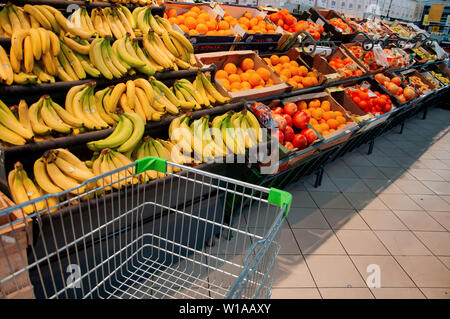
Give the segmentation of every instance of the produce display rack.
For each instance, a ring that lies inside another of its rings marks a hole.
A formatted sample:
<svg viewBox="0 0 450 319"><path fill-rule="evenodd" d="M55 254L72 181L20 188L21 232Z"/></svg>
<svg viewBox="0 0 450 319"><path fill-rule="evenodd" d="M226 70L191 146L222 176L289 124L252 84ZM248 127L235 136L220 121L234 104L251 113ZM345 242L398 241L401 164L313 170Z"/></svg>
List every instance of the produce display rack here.
<svg viewBox="0 0 450 319"><path fill-rule="evenodd" d="M371 153L378 137L400 125L400 135L407 120L421 112L425 121L428 108L447 103L450 89L449 85L448 85L395 107L390 111L366 121L329 139L325 139L302 150L290 152L279 161L277 171L272 174L261 174L261 164L248 161L248 153L246 163L236 163L230 160L219 163L201 163L197 169L269 188L274 187L282 189L308 175L316 174L315 187L320 187L326 166L348 153L368 143L368 154ZM38 252L37 256L27 256L30 260L46 257L45 244L47 234L55 231L54 227L57 223L64 228L73 227L74 217L78 224L73 234L87 231L104 223L113 223L114 216L112 207L133 205L131 192L141 191L130 188L120 192L111 192L104 196L105 210L112 213L106 220L88 220L85 215L96 202L88 200L69 205L64 205L57 211L42 217L38 224L37 219L30 225L25 225L27 230L32 227L32 236L28 239ZM7 179L8 172L19 159L28 170L34 161L46 151L55 148L68 148L76 154L85 154L87 150L85 146L86 142L104 138L112 132L113 128L95 131L22 145L4 148L0 146L0 190L10 196ZM382 47L395 46L400 47L406 44L425 44L429 38L420 38L406 39L397 34L392 34L384 39L374 39L364 33L355 31L349 37L338 34L333 26L315 9L296 15L301 19L322 20L332 38L325 40L315 40L306 33L303 43L296 33L295 40L286 48L297 47L305 51L306 46L312 45L315 49L308 54L314 54L317 47L326 46L333 50L349 42L361 42L368 52L378 43ZM57 101L61 101L70 87L95 81L98 89L144 76L137 74L132 76L111 80L97 79L29 85L0 85L0 97L6 104L17 103L20 98L30 102L45 94L49 94ZM269 104L275 101L310 93L316 93L336 87L346 87L366 81L375 81L371 72L358 76L345 78L312 86L258 98L254 101ZM287 53L266 49L277 44L276 42L213 42L211 43L193 43L194 48L205 50L205 46L226 45L233 46L233 50L238 50L243 47L258 51L260 55L280 54ZM194 79L198 71L210 72L212 80L217 70L216 65L209 65L204 68L156 73L155 78L170 86L179 78ZM192 119L197 119L205 115L215 116L231 111L250 110L247 100L241 99L227 104L191 112ZM108 2L94 2L47 0L18 0L13 3L19 6L25 4L47 4L59 9L63 9L72 4L92 8L113 6ZM235 188L235 194L224 202L225 221L228 226L236 211L250 204L251 200ZM161 121L148 123L145 128L145 133L155 137L167 138L168 127L175 116L166 115ZM440 63L449 63L447 59L426 62L395 69L385 69L389 73L394 74L410 69L425 70ZM149 214L143 215L143 224L148 226L155 222L166 223L169 213ZM145 187L149 191L169 185L175 180L172 175L149 182ZM217 195L203 190L194 194L188 205L198 205L204 198ZM118 226L103 233L104 238L94 238L92 242L93 247L103 239L111 240L120 228L118 224L113 225ZM32 269L30 276L36 285L35 296L42 297L42 287L38 288L39 275ZM163 16L165 5L151 7L156 14ZM9 38L0 38L0 45L7 47L11 44ZM394 102L394 97L380 85L379 90L389 95ZM173 203L176 209L187 204L181 202ZM57 261L54 257L51 261L53 267L57 267ZM131 9L139 5L125 4ZM57 241L68 240L58 236ZM212 245L215 238L208 238ZM75 252L75 247L66 257ZM213 236L220 236L215 230ZM158 195L164 198L164 192ZM0 1L5 4L9 1ZM187 185L182 191L188 189Z"/></svg>

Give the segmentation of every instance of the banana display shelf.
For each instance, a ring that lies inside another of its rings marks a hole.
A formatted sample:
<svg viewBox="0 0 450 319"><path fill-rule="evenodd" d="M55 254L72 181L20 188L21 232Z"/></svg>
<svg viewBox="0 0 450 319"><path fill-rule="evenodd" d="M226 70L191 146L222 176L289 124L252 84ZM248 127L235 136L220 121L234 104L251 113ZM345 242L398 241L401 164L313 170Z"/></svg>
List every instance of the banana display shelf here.
<svg viewBox="0 0 450 319"><path fill-rule="evenodd" d="M62 9L67 9L71 5L76 5L80 7L82 6L88 8L99 8L110 7L116 4L112 2L107 2L77 1L55 0L13 0L15 1L7 0L0 0L0 4L5 4L12 1L15 5L22 6L26 4L37 5L50 5L55 8ZM165 7L162 3L161 5L144 5L150 7L155 14L162 16L165 11ZM121 3L131 9L142 6L142 5L130 3Z"/></svg>

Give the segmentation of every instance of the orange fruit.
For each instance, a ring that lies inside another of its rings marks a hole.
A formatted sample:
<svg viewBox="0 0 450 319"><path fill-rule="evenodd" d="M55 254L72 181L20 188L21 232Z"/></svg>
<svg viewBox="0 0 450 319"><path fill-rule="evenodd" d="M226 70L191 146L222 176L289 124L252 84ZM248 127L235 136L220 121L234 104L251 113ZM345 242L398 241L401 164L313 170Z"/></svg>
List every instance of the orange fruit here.
<svg viewBox="0 0 450 319"><path fill-rule="evenodd" d="M319 108L320 106L320 101L317 99L315 99L309 102L309 107L312 108Z"/></svg>
<svg viewBox="0 0 450 319"><path fill-rule="evenodd" d="M274 85L274 81L270 78L266 81L266 84L270 85Z"/></svg>
<svg viewBox="0 0 450 319"><path fill-rule="evenodd" d="M245 12L243 16L244 17L248 19L252 19L252 14L248 12Z"/></svg>
<svg viewBox="0 0 450 319"><path fill-rule="evenodd" d="M189 10L193 12L199 13L201 10L199 7L195 6L194 6Z"/></svg>
<svg viewBox="0 0 450 319"><path fill-rule="evenodd" d="M258 85L253 88L256 89L262 88L265 86L261 85Z"/></svg>
<svg viewBox="0 0 450 319"><path fill-rule="evenodd" d="M335 129L331 129L330 128L329 133L335 132L336 130Z"/></svg>
<svg viewBox="0 0 450 319"><path fill-rule="evenodd" d="M244 73L240 74L240 77L242 82L247 81L247 83L250 77L250 73L248 72L242 72Z"/></svg>
<svg viewBox="0 0 450 319"><path fill-rule="evenodd" d="M230 74L228 78L228 79L230 82L231 83L238 82L240 83L241 81L240 76L237 74Z"/></svg>
<svg viewBox="0 0 450 319"><path fill-rule="evenodd" d="M298 68L291 65L289 68L289 69L291 72L291 77L295 76L299 74L298 72Z"/></svg>
<svg viewBox="0 0 450 319"><path fill-rule="evenodd" d="M193 11L189 11L184 14L186 17L193 17L195 19L199 18L198 17L198 13Z"/></svg>
<svg viewBox="0 0 450 319"><path fill-rule="evenodd" d="M311 113L308 109L304 109L306 110L302 110L309 115L311 115Z"/></svg>
<svg viewBox="0 0 450 319"><path fill-rule="evenodd" d="M314 110L313 108L312 114L311 114L313 118L317 119L315 120L319 120L321 119L324 112L321 108L315 108Z"/></svg>
<svg viewBox="0 0 450 319"><path fill-rule="evenodd" d="M180 15L176 17L177 22L175 23L179 24L177 25L184 24L185 18L185 16L184 15Z"/></svg>
<svg viewBox="0 0 450 319"><path fill-rule="evenodd" d="M285 83L286 82L290 79L285 75L280 75L281 81L282 79Z"/></svg>
<svg viewBox="0 0 450 319"><path fill-rule="evenodd" d="M310 71L310 72L307 73L307 76L310 77L316 77L316 74L315 73Z"/></svg>
<svg viewBox="0 0 450 319"><path fill-rule="evenodd" d="M302 77L298 75L296 75L291 78L298 83L302 83Z"/></svg>
<svg viewBox="0 0 450 319"><path fill-rule="evenodd" d="M207 21L206 24L208 26L208 30L213 31L215 31L217 27L217 25L216 21L211 19L212 20Z"/></svg>
<svg viewBox="0 0 450 319"><path fill-rule="evenodd" d="M336 129L338 127L339 123L337 120L332 118L332 119L327 120L327 124L329 125L330 129Z"/></svg>
<svg viewBox="0 0 450 319"><path fill-rule="evenodd" d="M177 24L178 21L176 17L172 17L168 18L168 20L171 25L176 24Z"/></svg>
<svg viewBox="0 0 450 319"><path fill-rule="evenodd" d="M221 79L224 78L228 78L228 73L226 71L222 70L218 70L215 75L215 78Z"/></svg>
<svg viewBox="0 0 450 319"><path fill-rule="evenodd" d="M329 129L329 125L327 123L323 123L319 125L322 127L322 131L328 131Z"/></svg>
<svg viewBox="0 0 450 319"><path fill-rule="evenodd" d="M334 111L334 113L335 117L339 116L343 116L343 114L339 111Z"/></svg>
<svg viewBox="0 0 450 319"><path fill-rule="evenodd" d="M231 86L229 80L225 78L223 78L219 79L219 80L222 85L226 90L230 90L231 88Z"/></svg>
<svg viewBox="0 0 450 319"><path fill-rule="evenodd" d="M250 21L250 26L252 26L252 27L257 25L259 21L258 20L257 18L251 18Z"/></svg>
<svg viewBox="0 0 450 319"><path fill-rule="evenodd" d="M305 87L312 86L313 84L312 78L307 76L305 77L303 77L302 82L302 83L304 86Z"/></svg>
<svg viewBox="0 0 450 319"><path fill-rule="evenodd" d="M217 35L217 31L209 31L205 34L208 35Z"/></svg>
<svg viewBox="0 0 450 319"><path fill-rule="evenodd" d="M224 21L220 21L218 24L218 28L221 30L228 30L229 28L230 27L228 22Z"/></svg>
<svg viewBox="0 0 450 319"><path fill-rule="evenodd" d="M240 75L244 72L243 71L241 68L237 68L236 74Z"/></svg>
<svg viewBox="0 0 450 319"><path fill-rule="evenodd" d="M229 74L233 74L237 72L237 68L235 64L231 63L227 63L224 67L223 70L224 70Z"/></svg>
<svg viewBox="0 0 450 319"><path fill-rule="evenodd" d="M290 58L288 56L284 55L280 57L280 63L282 63L282 64L290 62Z"/></svg>
<svg viewBox="0 0 450 319"><path fill-rule="evenodd" d="M290 63L289 61L290 65L296 67L296 68L299 67L298 62L294 61L290 61Z"/></svg>
<svg viewBox="0 0 450 319"><path fill-rule="evenodd" d="M331 106L329 101L324 100L323 102L322 100L321 107L324 111L330 111L330 106Z"/></svg>
<svg viewBox="0 0 450 319"><path fill-rule="evenodd" d="M189 29L186 25L182 24L178 26L180 27L180 28L183 32L188 33L189 33Z"/></svg>
<svg viewBox="0 0 450 319"><path fill-rule="evenodd" d="M252 86L253 87L257 86L261 84L262 80L259 74L255 72L250 74L249 81L248 81Z"/></svg>
<svg viewBox="0 0 450 319"><path fill-rule="evenodd" d="M184 23L189 29L195 29L197 24L196 19L191 16L189 16L185 18Z"/></svg>
<svg viewBox="0 0 450 319"><path fill-rule="evenodd" d="M296 82L292 79L288 79L287 83L288 82L293 88L293 89L297 89L298 85L297 82Z"/></svg>
<svg viewBox="0 0 450 319"><path fill-rule="evenodd" d="M265 57L263 59L267 64L271 66L272 64L271 65L271 60L269 58Z"/></svg>
<svg viewBox="0 0 450 319"><path fill-rule="evenodd" d="M271 74L269 70L263 67L259 67L256 71L264 81L267 81L270 77Z"/></svg>
<svg viewBox="0 0 450 319"><path fill-rule="evenodd" d="M206 13L201 13L198 15L198 19L200 20L204 20L205 22L210 20L210 16Z"/></svg>
<svg viewBox="0 0 450 319"><path fill-rule="evenodd" d="M330 132L328 130L324 130L321 134L324 136L328 135Z"/></svg>
<svg viewBox="0 0 450 319"><path fill-rule="evenodd" d="M240 90L242 89L241 84L240 82L233 82L232 81L231 86L232 91L233 89Z"/></svg>
<svg viewBox="0 0 450 319"><path fill-rule="evenodd" d="M195 29L193 29L189 31L189 34L192 35L197 35L200 33Z"/></svg>
<svg viewBox="0 0 450 319"><path fill-rule="evenodd" d="M253 60L249 58L245 58L241 63L241 66L242 70L246 71L254 68L254 62Z"/></svg>
<svg viewBox="0 0 450 319"><path fill-rule="evenodd" d="M291 76L291 73L289 69L284 69L279 73L281 77L282 76L283 76L287 78L288 80Z"/></svg>
<svg viewBox="0 0 450 319"><path fill-rule="evenodd" d="M252 88L251 84L247 81L245 81L241 82L242 91L243 90L247 90Z"/></svg>
<svg viewBox="0 0 450 319"><path fill-rule="evenodd" d="M336 120L338 121L339 125L340 125L344 124L345 126L346 121L345 117L341 116L336 116Z"/></svg>
<svg viewBox="0 0 450 319"><path fill-rule="evenodd" d="M303 66L299 66L298 72L299 70L299 75L304 76L306 76L308 72L308 70L305 66L301 65Z"/></svg>
<svg viewBox="0 0 450 319"><path fill-rule="evenodd" d="M176 17L178 15L176 9L172 8L170 8L170 9L166 11L167 17L169 18Z"/></svg>
<svg viewBox="0 0 450 319"><path fill-rule="evenodd" d="M279 59L281 59L276 55L272 55L270 58L270 60L273 66L275 66L279 63Z"/></svg>
<svg viewBox="0 0 450 319"><path fill-rule="evenodd" d="M322 128L320 124L312 124L311 122L315 119L311 119L310 122L311 126L312 125L317 132L322 133L323 129L322 131Z"/></svg>
<svg viewBox="0 0 450 319"><path fill-rule="evenodd" d="M305 101L301 101L297 103L298 106L300 110L303 110L307 109L307 103Z"/></svg>
<svg viewBox="0 0 450 319"><path fill-rule="evenodd" d="M314 118L310 118L310 120L309 124L314 125L316 125L320 123Z"/></svg>
<svg viewBox="0 0 450 319"><path fill-rule="evenodd" d="M197 23L196 30L200 33L206 33L208 31L208 27L207 25L203 23L199 23L198 25Z"/></svg>

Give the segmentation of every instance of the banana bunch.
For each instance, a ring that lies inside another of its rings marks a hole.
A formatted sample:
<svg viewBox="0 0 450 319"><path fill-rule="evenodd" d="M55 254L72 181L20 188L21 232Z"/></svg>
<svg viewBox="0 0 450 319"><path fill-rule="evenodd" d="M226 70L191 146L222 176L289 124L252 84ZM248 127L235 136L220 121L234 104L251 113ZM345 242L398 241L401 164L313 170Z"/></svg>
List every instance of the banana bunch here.
<svg viewBox="0 0 450 319"><path fill-rule="evenodd" d="M29 122L28 119L27 107L26 102L22 100L19 104L18 109L19 121L10 109L0 100L0 140L9 144L14 145L22 145L33 138L34 135Z"/></svg>
<svg viewBox="0 0 450 319"><path fill-rule="evenodd" d="M17 162L14 166L14 169L9 172L8 177L8 185L13 199L16 204L21 204L40 197L45 194L40 187L33 182L28 176L21 163ZM39 212L45 210L53 211L57 208L54 208L58 203L54 197L49 197L47 200L38 201L23 207L22 209L25 214L29 215L35 212Z"/></svg>
<svg viewBox="0 0 450 319"><path fill-rule="evenodd" d="M46 151L42 157L35 161L33 168L35 180L40 187L47 193L53 194L68 190L74 195L79 195L85 192L93 186L91 185L80 185L86 180L94 177L94 173L87 167L85 163L69 151L65 149L60 148L57 149Z"/></svg>
<svg viewBox="0 0 450 319"><path fill-rule="evenodd" d="M107 128L113 125L115 122L116 115L104 109L105 103L104 99L108 96L109 88L94 93L96 82L89 83L72 87L67 93L65 101L65 111L71 115L79 123L87 130L99 130Z"/></svg>
<svg viewBox="0 0 450 319"><path fill-rule="evenodd" d="M43 95L36 103L32 104L28 110L28 116L30 125L34 134L47 136L53 133L58 133L66 135L73 133L71 132L80 133L83 126L83 122L67 111L61 106L52 100L48 95Z"/></svg>
<svg viewBox="0 0 450 319"><path fill-rule="evenodd" d="M239 154L245 154L245 150L258 144L262 139L262 131L258 121L252 113L245 111L239 112L231 112L215 117L209 124L209 116L205 116L190 123L191 118L189 114L185 114L173 120L169 127L169 137L172 143L178 146L183 153L189 155L193 153L195 161L206 162L210 161L217 157L223 157L230 153Z"/></svg>
<svg viewBox="0 0 450 319"><path fill-rule="evenodd" d="M101 140L88 142L87 147L94 151L100 151L107 148L117 150L118 152L125 153L132 152L136 146L142 139L145 129L145 122L137 113L123 113L122 115L118 115L119 121L113 132L107 137Z"/></svg>
<svg viewBox="0 0 450 319"><path fill-rule="evenodd" d="M227 102L231 99L225 97L220 94L206 76L200 71L193 83L192 83L186 79L181 79L176 81L173 87L173 92L180 102L180 107L185 111L198 110L204 107L212 107L213 104L222 104Z"/></svg>
<svg viewBox="0 0 450 319"><path fill-rule="evenodd" d="M132 158L135 160L143 158L150 156L158 157L169 161L175 163L182 165L193 162L191 158L183 155L180 150L178 146L169 141L167 141L160 139L154 139L148 136L145 136L135 149L132 154ZM154 179L161 178L165 176L163 173L154 171L146 171L144 176L144 180ZM167 172L170 173L179 171L180 170L169 165L167 168Z"/></svg>
<svg viewBox="0 0 450 319"><path fill-rule="evenodd" d="M92 0L92 2L108 2L115 3L130 4L149 5L158 5L158 3L156 1L152 0Z"/></svg>
<svg viewBox="0 0 450 319"><path fill-rule="evenodd" d="M155 31L150 31L143 36L143 45L147 54L148 54L157 65L166 70L174 69L175 70L192 68L196 65L192 44L183 35L173 30L167 31L163 29L161 38Z"/></svg>
<svg viewBox="0 0 450 319"><path fill-rule="evenodd" d="M133 163L128 157L117 151L107 148L100 152L99 156L92 160L92 170L95 175L107 174L105 177L97 180L97 186L107 191L112 189L110 188L119 189L127 185L139 183L139 178L134 175L134 171L132 166L125 169L123 167ZM111 171L120 169L118 172L110 173Z"/></svg>
<svg viewBox="0 0 450 319"><path fill-rule="evenodd" d="M120 39L124 37L128 34L132 40L136 37L136 35L133 28L135 28L135 21L130 10L125 6L120 5L113 7L108 7L101 9L97 8L93 9L89 21L93 22L93 29L98 32L101 37L115 37L116 39Z"/></svg>
<svg viewBox="0 0 450 319"><path fill-rule="evenodd" d="M0 46L0 83L3 83L7 85L11 85L14 81L14 75L11 64L10 60L6 52L3 48L4 47Z"/></svg>

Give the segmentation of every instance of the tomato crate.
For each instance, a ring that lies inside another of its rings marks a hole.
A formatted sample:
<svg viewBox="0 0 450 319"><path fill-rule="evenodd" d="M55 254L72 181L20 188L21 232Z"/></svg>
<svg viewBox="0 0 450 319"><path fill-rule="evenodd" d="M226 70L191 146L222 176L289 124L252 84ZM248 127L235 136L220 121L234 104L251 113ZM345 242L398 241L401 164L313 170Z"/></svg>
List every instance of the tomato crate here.
<svg viewBox="0 0 450 319"><path fill-rule="evenodd" d="M357 34L357 30L342 16L337 13L337 12L333 10L329 10L310 8L311 17L310 17L312 21L318 24L323 26L324 31L332 33L331 40L345 42L343 43L352 41L356 34ZM332 19L341 19L343 23L347 24L348 26L349 33L344 33L342 29L333 25L330 21Z"/></svg>

